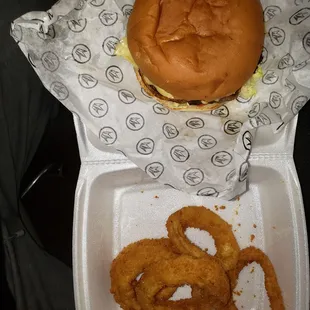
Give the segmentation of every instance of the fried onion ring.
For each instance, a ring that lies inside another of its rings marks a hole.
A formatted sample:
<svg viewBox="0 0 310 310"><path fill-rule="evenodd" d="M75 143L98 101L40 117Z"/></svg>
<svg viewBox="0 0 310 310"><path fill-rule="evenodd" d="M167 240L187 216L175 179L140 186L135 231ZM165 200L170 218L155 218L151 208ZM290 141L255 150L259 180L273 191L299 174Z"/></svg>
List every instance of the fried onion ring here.
<svg viewBox="0 0 310 310"><path fill-rule="evenodd" d="M233 233L230 225L219 216L210 210L202 207L185 207L172 214L168 219L166 225L169 238L180 253L191 255L198 258L206 255L207 253L194 244L186 237L185 232L187 228L192 227L207 231L211 234L214 239L217 250L215 257L219 259L226 271L233 269L237 263L240 250L239 246Z"/></svg>
<svg viewBox="0 0 310 310"><path fill-rule="evenodd" d="M268 256L259 249L253 247L249 247L240 251L237 265L235 269L229 272L229 276L231 280L232 291L236 287L237 283L238 277L242 269L251 263L255 262L261 266L265 274L265 286L268 298L270 302L270 306L272 310L284 310L285 308L281 290L279 285L277 279L276 273L272 264Z"/></svg>
<svg viewBox="0 0 310 310"><path fill-rule="evenodd" d="M184 309L188 310L209 309L203 304L204 299L199 296L176 301L167 300L165 301L155 299L156 295L162 290L167 287L171 287L175 288L185 285L198 288L203 292L207 292L210 297L218 299L221 303L226 304L229 302L231 296L229 279L220 263L213 257L206 255L200 258L196 258L188 255L182 255L178 257L158 262L146 269L136 287L137 299L144 310L168 310L175 309L179 310Z"/></svg>
<svg viewBox="0 0 310 310"><path fill-rule="evenodd" d="M161 239L145 239L129 245L122 250L112 263L110 272L111 280L111 292L114 296L115 300L124 309L139 310L142 308L137 301L134 287L137 282L136 279L147 267L159 261L174 258L177 256L173 251L171 243L168 239L163 238Z"/></svg>

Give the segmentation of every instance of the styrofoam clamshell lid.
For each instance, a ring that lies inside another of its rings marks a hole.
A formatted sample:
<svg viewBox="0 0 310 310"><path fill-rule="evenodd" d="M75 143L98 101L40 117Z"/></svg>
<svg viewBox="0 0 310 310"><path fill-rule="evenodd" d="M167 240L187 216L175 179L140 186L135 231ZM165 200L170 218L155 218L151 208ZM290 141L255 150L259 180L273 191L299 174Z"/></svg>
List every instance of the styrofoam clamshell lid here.
<svg viewBox="0 0 310 310"><path fill-rule="evenodd" d="M120 152L110 149L98 142L98 138L89 133L76 116L75 120L82 163L76 194L74 226L73 264L76 308L86 310L106 309L111 310L120 309L110 293L110 265L114 257L128 244L144 238L158 238L167 236L165 225L166 220L170 214L187 205L203 205L217 213L231 225L241 248L253 245L263 250L270 258L275 268L285 301L286 309L309 310L309 276L307 236L304 211L300 187L293 160L293 150L296 121L292 122L279 136L268 135L268 127L261 129L258 134L250 160L249 190L237 200L227 202L218 198L190 195L154 181L132 163ZM237 289L241 296L236 296L237 308L261 310L269 309L269 303L264 286L264 274L258 265L252 264L241 273ZM187 233L191 239L214 254L216 250L212 238L205 233L190 228ZM178 296L186 296L186 288Z"/></svg>

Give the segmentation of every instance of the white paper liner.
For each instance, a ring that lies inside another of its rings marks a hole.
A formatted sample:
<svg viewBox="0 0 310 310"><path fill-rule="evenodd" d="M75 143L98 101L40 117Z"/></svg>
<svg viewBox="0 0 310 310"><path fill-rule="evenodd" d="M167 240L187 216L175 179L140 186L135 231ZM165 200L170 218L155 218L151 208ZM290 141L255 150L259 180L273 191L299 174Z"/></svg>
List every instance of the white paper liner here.
<svg viewBox="0 0 310 310"><path fill-rule="evenodd" d="M12 26L12 35L47 89L70 110L78 114L87 127L101 138L102 142L121 151L152 178L180 190L193 194L231 199L245 191L249 167L248 160L257 128L261 126L271 125L276 135L299 111L306 103L310 96L310 2L306 0L262 0L266 25L266 34L262 65L264 76L257 84L258 94L250 99L239 98L212 112L178 112L170 111L147 96L140 88L131 65L123 59L114 56L115 46L126 34L126 24L132 9L133 0L60 0L47 12L30 12L15 20Z"/></svg>

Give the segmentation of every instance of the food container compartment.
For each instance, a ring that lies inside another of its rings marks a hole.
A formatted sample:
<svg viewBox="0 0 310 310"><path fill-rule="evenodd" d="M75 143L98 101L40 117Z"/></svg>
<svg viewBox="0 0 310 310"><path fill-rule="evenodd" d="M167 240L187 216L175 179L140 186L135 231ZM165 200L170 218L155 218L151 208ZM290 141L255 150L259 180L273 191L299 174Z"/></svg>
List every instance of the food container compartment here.
<svg viewBox="0 0 310 310"><path fill-rule="evenodd" d="M73 258L76 309L90 310L103 309L113 310L120 309L109 292L110 288L110 280L109 273L112 260L122 248L132 242L146 238L158 238L167 236L165 225L166 220L170 214L186 205L204 205L217 213L233 226L233 230L241 248L253 245L265 251L274 265L287 309L307 310L309 306L309 280L307 239L304 212L300 188L292 156L294 137L296 121L286 128L276 146L273 141L269 148L270 152L266 153L267 146L257 146L250 159L249 190L239 198L229 202L216 198L192 196L160 184L150 178L119 152L110 152L100 146L94 136L88 133L77 118L75 120L82 160L81 170L76 195L74 223L74 241ZM264 289L264 275L259 266L251 265L242 272L237 290L242 292L237 301L238 308L263 310L268 309L269 302ZM207 234L191 229L188 233L192 240L215 252L213 240ZM282 153L275 152L283 146ZM251 243L251 235L256 236ZM253 266L256 272L251 273ZM219 207L225 205L225 210Z"/></svg>

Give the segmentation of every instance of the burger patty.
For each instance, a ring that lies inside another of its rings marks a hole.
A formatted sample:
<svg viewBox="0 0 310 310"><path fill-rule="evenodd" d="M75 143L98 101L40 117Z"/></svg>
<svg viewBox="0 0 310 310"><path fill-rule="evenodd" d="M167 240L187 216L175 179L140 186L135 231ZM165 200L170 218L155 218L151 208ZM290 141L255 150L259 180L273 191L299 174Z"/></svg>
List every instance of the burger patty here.
<svg viewBox="0 0 310 310"><path fill-rule="evenodd" d="M157 97L163 100L172 100L162 95L157 91L156 87L145 82L143 75L139 70L141 76L145 84L151 92L155 94ZM210 104L213 103L221 103L230 101L235 100L238 96L241 90L240 88L237 92L231 95L221 98L218 100L209 102ZM177 103L184 104L188 103L190 105L196 105L207 104L200 100L191 100L189 101L177 99L173 99L173 101ZM258 67L263 60L263 54L261 54L258 64L254 72L255 73Z"/></svg>
<svg viewBox="0 0 310 310"><path fill-rule="evenodd" d="M197 105L202 105L209 104L199 100L190 100L190 101L178 99L173 99L173 100L162 95L157 91L156 87L147 83L146 82L143 77L143 76L140 71L140 74L145 84L151 92L155 95L160 99L165 100L172 101L176 103L182 104ZM208 103L220 103L224 102L231 101L237 98L240 92L240 90L237 91L237 92L233 94L226 97L220 98L219 100L210 102Z"/></svg>

